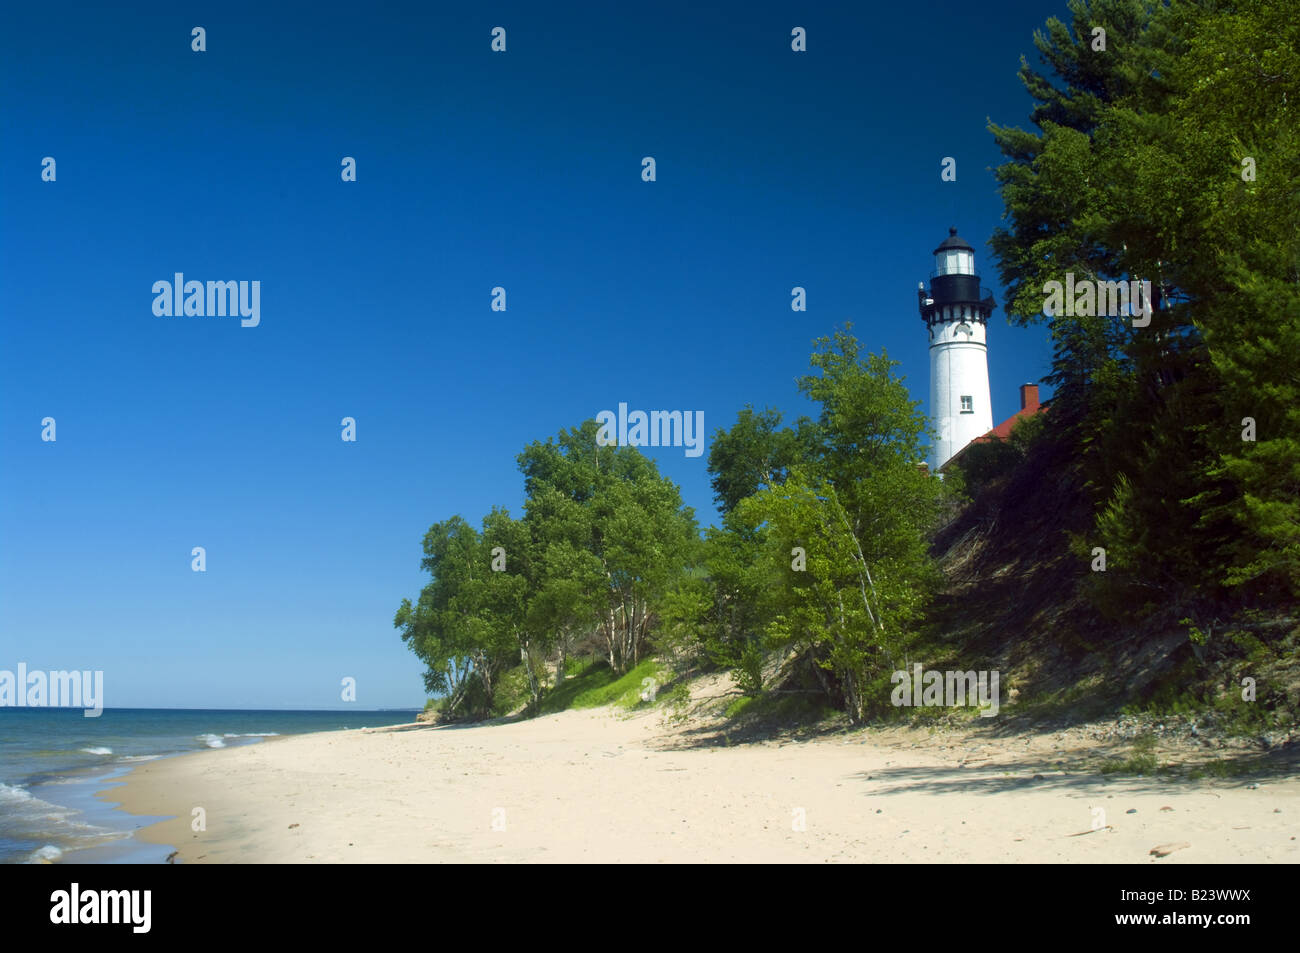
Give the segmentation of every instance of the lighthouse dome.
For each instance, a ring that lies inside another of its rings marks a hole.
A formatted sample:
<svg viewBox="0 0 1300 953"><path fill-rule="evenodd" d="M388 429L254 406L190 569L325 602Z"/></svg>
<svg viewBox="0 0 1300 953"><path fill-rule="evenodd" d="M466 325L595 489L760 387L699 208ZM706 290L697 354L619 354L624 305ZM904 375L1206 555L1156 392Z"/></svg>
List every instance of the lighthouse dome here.
<svg viewBox="0 0 1300 953"><path fill-rule="evenodd" d="M949 236L934 251L937 275L974 275L974 248L965 240L958 236L956 227L950 227Z"/></svg>
<svg viewBox="0 0 1300 953"><path fill-rule="evenodd" d="M948 249L962 249L973 253L974 247L964 239L958 236L956 227L949 227L949 237L943 241L932 253L937 254Z"/></svg>

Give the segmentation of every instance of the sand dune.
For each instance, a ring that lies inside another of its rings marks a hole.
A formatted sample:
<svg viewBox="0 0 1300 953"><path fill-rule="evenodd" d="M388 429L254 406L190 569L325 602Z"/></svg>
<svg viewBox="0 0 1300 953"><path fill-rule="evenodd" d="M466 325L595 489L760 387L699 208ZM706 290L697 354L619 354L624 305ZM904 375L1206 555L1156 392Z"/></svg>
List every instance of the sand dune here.
<svg viewBox="0 0 1300 953"><path fill-rule="evenodd" d="M1047 734L998 740L911 730L843 732L810 740L723 745L695 729L668 726L657 710L632 716L602 708L507 724L311 734L144 763L104 796L134 813L176 816L141 832L145 839L178 847L180 862L922 862L1255 863L1300 861L1300 782L1295 775L1197 782L1111 777L1072 768L1074 755ZM195 807L205 811L206 831L191 830ZM1161 845L1174 849L1161 859L1150 852Z"/></svg>

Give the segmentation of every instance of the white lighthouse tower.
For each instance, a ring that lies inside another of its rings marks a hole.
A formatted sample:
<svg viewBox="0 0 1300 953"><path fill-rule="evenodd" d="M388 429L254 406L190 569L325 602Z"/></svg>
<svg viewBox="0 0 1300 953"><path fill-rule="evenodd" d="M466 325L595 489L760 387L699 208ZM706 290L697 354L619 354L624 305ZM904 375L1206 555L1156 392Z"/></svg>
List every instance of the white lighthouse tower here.
<svg viewBox="0 0 1300 953"><path fill-rule="evenodd" d="M929 292L921 282L918 291L920 313L927 326L930 340L930 415L935 434L932 463L936 471L973 440L989 432L993 428L987 361L987 321L995 306L993 296L981 289L974 265L974 248L950 228L948 237L935 249L936 269L931 275Z"/></svg>

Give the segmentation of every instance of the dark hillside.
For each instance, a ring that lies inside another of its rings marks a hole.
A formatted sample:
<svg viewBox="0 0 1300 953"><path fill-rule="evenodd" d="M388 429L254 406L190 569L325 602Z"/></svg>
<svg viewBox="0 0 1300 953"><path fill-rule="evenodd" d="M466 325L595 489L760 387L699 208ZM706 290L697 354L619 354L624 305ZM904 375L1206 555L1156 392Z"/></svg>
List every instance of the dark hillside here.
<svg viewBox="0 0 1300 953"><path fill-rule="evenodd" d="M948 581L930 613L931 636L947 657L932 664L1000 671L1008 712L1038 720L1077 721L1135 709L1190 715L1215 708L1244 731L1294 724L1300 696L1300 670L1296 649L1300 629L1293 611L1243 612L1224 608L1225 625L1197 645L1172 608L1139 618L1107 617L1089 599L1090 561L1071 549L1070 533L1086 538L1093 518L1085 498L1045 441L1036 443L1022 462L984 485L959 515L936 535L932 547ZM1240 703L1240 679L1248 675L1258 680L1258 703L1248 708Z"/></svg>

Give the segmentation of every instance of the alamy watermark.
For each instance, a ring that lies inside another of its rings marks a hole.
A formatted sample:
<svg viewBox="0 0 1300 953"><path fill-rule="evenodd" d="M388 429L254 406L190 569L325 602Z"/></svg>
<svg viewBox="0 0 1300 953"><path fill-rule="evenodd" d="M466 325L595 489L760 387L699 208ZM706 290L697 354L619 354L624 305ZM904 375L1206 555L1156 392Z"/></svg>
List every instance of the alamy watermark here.
<svg viewBox="0 0 1300 953"><path fill-rule="evenodd" d="M134 934L148 933L151 928L151 889L114 890L81 889L78 882L72 882L68 890L56 890L50 894L51 908L49 916L51 924L62 925L86 924L91 925L130 925Z"/></svg>
<svg viewBox="0 0 1300 953"><path fill-rule="evenodd" d="M174 281L160 280L153 283L151 292L156 296L153 303L153 313L157 316L186 316L209 317L240 316L242 327L256 327L260 322L260 280L228 281L185 281L183 273L174 273Z"/></svg>
<svg viewBox="0 0 1300 953"><path fill-rule="evenodd" d="M893 706L948 707L979 706L981 717L994 717L999 711L999 671L923 671L922 665L917 663L910 674L906 671L895 671L890 680L895 686L890 696Z"/></svg>
<svg viewBox="0 0 1300 953"><path fill-rule="evenodd" d="M1042 289L1045 299L1043 313L1050 317L1058 315L1089 317L1097 316L1112 317L1133 316L1133 327L1147 327L1155 310L1150 280L1106 281L1087 279L1076 281L1073 272L1067 272L1064 283L1054 280L1046 282Z"/></svg>
<svg viewBox="0 0 1300 953"><path fill-rule="evenodd" d="M0 707L25 707L84 708L84 717L99 717L103 710L103 671L29 671L25 662L19 662L16 671L0 670Z"/></svg>
<svg viewBox="0 0 1300 953"><path fill-rule="evenodd" d="M704 431L704 411L628 411L626 403L620 402L617 413L607 410L599 412L595 419L601 425L596 437L597 446L674 447L685 447L685 457L699 457L703 454Z"/></svg>

